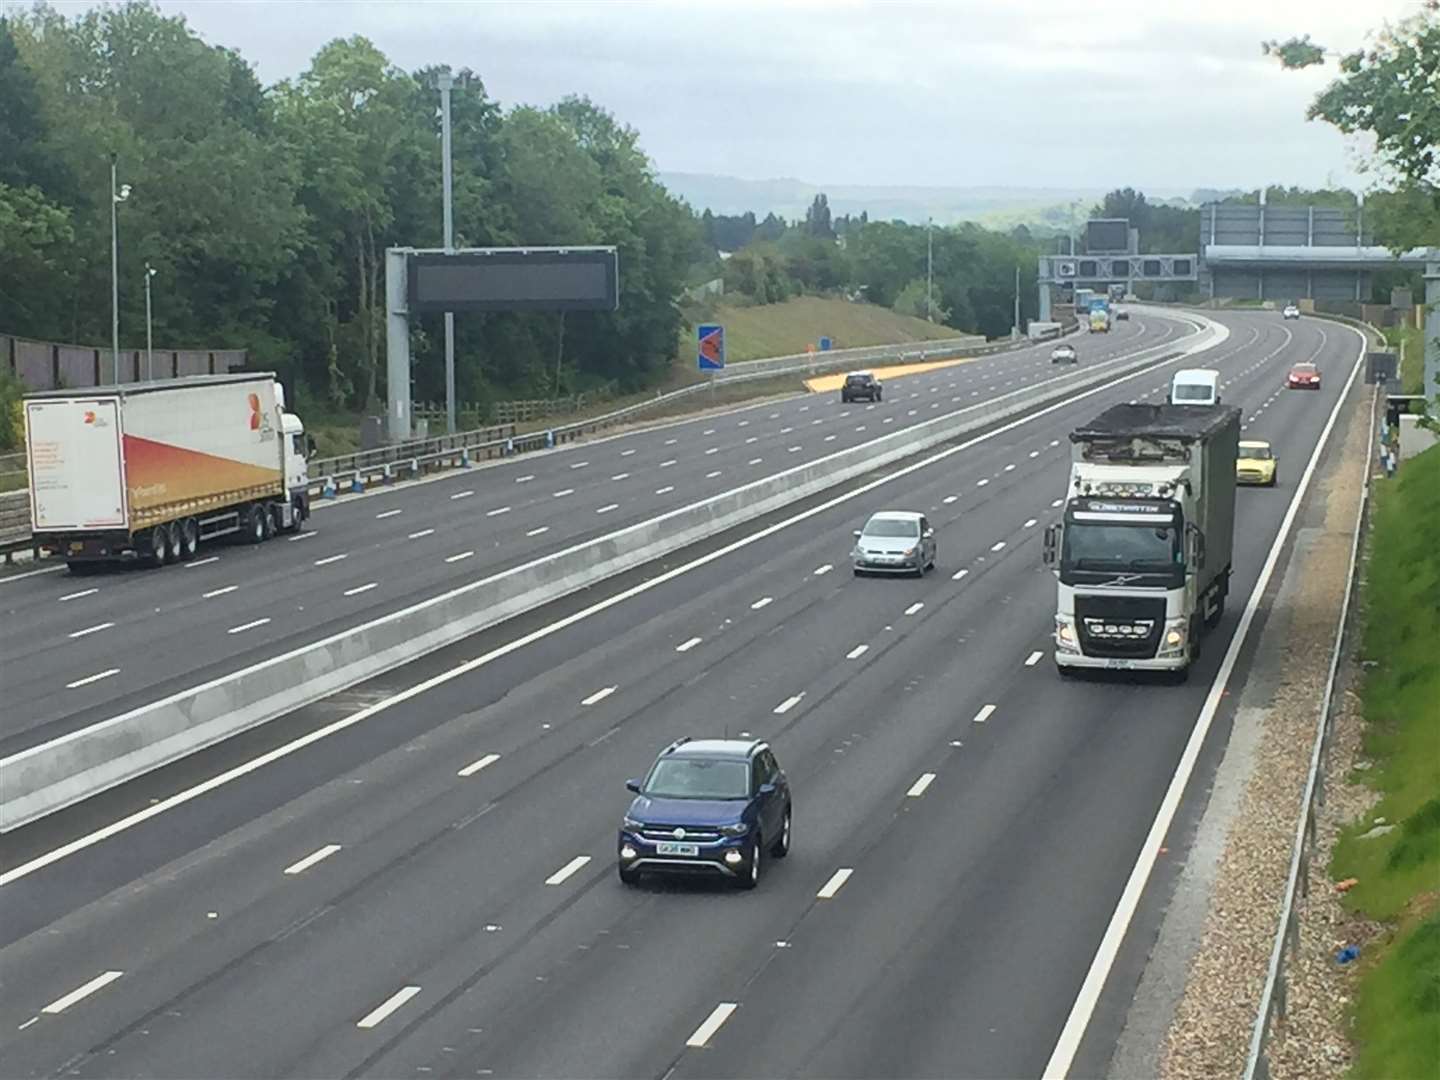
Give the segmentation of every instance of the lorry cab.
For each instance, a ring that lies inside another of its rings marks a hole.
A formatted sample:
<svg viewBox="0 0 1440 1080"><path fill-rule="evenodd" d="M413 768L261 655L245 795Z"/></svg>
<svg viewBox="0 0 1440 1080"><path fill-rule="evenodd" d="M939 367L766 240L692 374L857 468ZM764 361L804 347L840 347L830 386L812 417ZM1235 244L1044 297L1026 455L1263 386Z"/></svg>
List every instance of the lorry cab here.
<svg viewBox="0 0 1440 1080"><path fill-rule="evenodd" d="M310 445L303 423L298 416L288 411L283 385L276 381L274 387L277 407L281 415L282 455L285 485L296 519L301 522L309 517L308 468Z"/></svg>
<svg viewBox="0 0 1440 1080"><path fill-rule="evenodd" d="M1211 369L1185 369L1176 372L1172 380L1169 398L1169 403L1173 405L1214 406L1221 404L1219 371Z"/></svg>

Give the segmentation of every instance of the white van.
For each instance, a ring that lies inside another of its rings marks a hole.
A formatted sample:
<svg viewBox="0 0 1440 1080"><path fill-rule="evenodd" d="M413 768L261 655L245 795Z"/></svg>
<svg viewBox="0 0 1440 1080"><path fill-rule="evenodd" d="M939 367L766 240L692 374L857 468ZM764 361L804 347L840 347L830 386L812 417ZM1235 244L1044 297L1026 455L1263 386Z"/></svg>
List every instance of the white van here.
<svg viewBox="0 0 1440 1080"><path fill-rule="evenodd" d="M1212 369L1185 369L1176 372L1172 380L1169 399L1171 405L1193 405L1214 406L1220 403L1219 383L1220 379L1219 372Z"/></svg>

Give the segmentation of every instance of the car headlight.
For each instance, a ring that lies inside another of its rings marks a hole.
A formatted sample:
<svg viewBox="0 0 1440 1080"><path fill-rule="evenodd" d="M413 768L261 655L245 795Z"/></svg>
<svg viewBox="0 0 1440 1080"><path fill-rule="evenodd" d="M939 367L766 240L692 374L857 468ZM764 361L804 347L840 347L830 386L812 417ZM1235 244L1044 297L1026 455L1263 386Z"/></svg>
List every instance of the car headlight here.
<svg viewBox="0 0 1440 1080"><path fill-rule="evenodd" d="M642 831L645 826L645 823L625 815L622 821L622 829L629 832L638 833Z"/></svg>
<svg viewBox="0 0 1440 1080"><path fill-rule="evenodd" d="M915 555L917 549L915 547L911 547L903 552L904 557L910 557Z"/></svg>
<svg viewBox="0 0 1440 1080"><path fill-rule="evenodd" d="M719 830L724 835L730 837L736 837L745 835L749 830L749 824L743 821L737 823L722 825Z"/></svg>

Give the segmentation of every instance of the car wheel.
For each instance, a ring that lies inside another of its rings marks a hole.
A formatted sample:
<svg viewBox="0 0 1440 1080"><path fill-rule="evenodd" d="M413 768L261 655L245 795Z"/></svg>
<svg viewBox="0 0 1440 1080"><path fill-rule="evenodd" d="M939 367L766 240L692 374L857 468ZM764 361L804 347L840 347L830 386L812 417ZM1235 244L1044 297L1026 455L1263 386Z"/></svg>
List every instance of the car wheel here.
<svg viewBox="0 0 1440 1080"><path fill-rule="evenodd" d="M622 883L628 886L633 886L638 884L640 880L640 871L633 869L628 869L622 865L617 867L618 871L618 875Z"/></svg>
<svg viewBox="0 0 1440 1080"><path fill-rule="evenodd" d="M777 858L784 858L789 852L791 840L792 822L792 808L787 806L784 813L779 837L771 848L771 855Z"/></svg>
<svg viewBox="0 0 1440 1080"><path fill-rule="evenodd" d="M1273 488L1277 485L1278 481L1278 470L1274 473L1273 473L1268 485Z"/></svg>
<svg viewBox="0 0 1440 1080"><path fill-rule="evenodd" d="M762 848L761 839L758 833L752 843L749 863L746 871L737 881L738 887L748 890L753 889L759 884L762 872Z"/></svg>

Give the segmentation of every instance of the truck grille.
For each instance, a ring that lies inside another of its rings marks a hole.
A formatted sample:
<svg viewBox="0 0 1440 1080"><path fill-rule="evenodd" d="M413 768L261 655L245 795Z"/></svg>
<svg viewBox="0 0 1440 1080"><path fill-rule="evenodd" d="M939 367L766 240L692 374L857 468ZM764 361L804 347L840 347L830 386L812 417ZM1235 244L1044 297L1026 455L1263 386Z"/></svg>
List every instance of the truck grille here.
<svg viewBox="0 0 1440 1080"><path fill-rule="evenodd" d="M1132 658L1150 658L1156 655L1164 623L1165 603L1164 598L1083 596L1076 598L1076 612L1081 648L1086 655L1101 657Z"/></svg>

